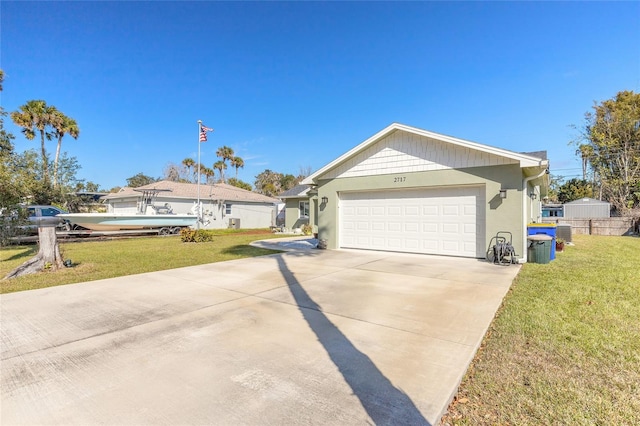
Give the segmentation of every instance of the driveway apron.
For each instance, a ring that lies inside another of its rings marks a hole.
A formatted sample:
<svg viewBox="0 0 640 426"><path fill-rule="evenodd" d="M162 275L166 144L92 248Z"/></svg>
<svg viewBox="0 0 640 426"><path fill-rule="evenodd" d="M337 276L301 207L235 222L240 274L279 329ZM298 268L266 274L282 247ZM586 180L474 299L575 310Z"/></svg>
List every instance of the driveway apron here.
<svg viewBox="0 0 640 426"><path fill-rule="evenodd" d="M267 256L177 269L10 294L0 296L1 377L0 424L247 424L435 424L445 411L520 266L503 267L472 259L346 250L299 250Z"/></svg>

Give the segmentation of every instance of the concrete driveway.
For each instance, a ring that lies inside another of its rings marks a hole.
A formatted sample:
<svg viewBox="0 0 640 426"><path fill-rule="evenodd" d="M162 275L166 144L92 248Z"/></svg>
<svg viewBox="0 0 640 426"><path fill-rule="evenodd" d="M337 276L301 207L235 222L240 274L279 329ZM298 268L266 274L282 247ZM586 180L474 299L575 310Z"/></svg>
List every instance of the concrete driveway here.
<svg viewBox="0 0 640 426"><path fill-rule="evenodd" d="M519 267L502 267L471 259L356 251L299 250L270 256L232 261L4 295L0 297L1 368L0 421L1 425L24 424L279 424L434 424L443 414Z"/></svg>

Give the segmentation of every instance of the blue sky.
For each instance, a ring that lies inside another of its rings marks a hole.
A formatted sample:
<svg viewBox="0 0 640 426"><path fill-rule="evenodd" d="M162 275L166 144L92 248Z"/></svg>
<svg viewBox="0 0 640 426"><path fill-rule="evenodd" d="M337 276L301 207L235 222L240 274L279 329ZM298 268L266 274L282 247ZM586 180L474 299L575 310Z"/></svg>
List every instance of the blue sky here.
<svg viewBox="0 0 640 426"><path fill-rule="evenodd" d="M66 136L62 147L82 165L77 177L100 184L105 189L126 184L126 179L140 172L159 178L168 162L179 163L186 157L197 159L198 146L197 119L216 130L201 147L201 162L210 167L216 160L215 149L227 144L246 162L238 177L252 184L256 175L266 169L297 175L301 168L318 169L393 122L397 122L514 151L548 150L552 173L569 177L580 176L580 164L568 143L578 134L570 125L579 125L595 101L606 100L622 90L640 91L640 2L136 2L34 2L0 1L0 67L6 72L1 105L10 112L32 99L43 99L77 120L82 133L77 141ZM16 149L38 148L39 142L27 141L9 119L4 125L16 135ZM56 145L52 142L47 145L52 154Z"/></svg>

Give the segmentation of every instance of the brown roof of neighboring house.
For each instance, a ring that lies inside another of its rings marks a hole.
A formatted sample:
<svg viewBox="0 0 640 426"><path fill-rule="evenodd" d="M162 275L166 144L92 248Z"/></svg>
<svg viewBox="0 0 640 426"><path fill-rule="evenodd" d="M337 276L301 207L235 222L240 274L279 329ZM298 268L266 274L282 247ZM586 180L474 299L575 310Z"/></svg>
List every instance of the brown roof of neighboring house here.
<svg viewBox="0 0 640 426"><path fill-rule="evenodd" d="M106 195L103 199L108 200L131 197L137 197L141 196L141 190L152 190L157 189L162 191L157 194L157 199L168 198L183 198L196 200L198 197L198 185L191 183L182 183L163 180L136 188L124 187L119 192ZM280 200L230 185L222 183L212 185L208 184L199 184L200 200L241 201L259 203L280 203Z"/></svg>

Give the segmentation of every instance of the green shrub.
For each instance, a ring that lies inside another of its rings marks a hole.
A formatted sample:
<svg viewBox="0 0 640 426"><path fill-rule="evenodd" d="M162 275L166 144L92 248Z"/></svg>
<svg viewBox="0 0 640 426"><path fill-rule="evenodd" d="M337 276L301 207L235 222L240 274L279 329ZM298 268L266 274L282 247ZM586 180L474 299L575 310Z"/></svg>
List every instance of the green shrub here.
<svg viewBox="0 0 640 426"><path fill-rule="evenodd" d="M208 230L195 230L188 228L183 228L180 233L182 242L209 242L213 241L213 232Z"/></svg>

